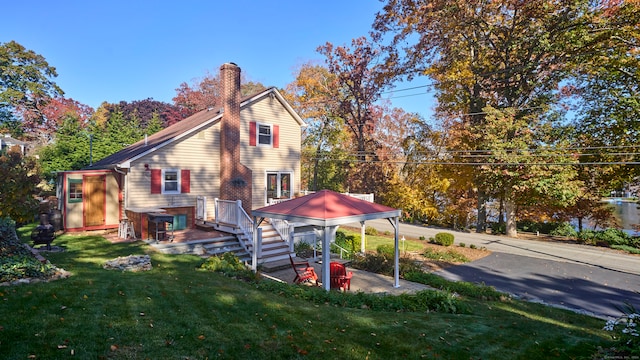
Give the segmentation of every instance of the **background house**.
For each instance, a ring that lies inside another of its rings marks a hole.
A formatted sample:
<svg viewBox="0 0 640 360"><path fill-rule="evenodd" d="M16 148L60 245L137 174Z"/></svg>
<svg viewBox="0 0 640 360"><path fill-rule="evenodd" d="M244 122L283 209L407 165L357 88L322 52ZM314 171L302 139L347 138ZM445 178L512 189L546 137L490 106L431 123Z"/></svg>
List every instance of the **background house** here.
<svg viewBox="0 0 640 360"><path fill-rule="evenodd" d="M251 215L251 209L265 206L269 198L292 198L300 189L300 149L302 120L276 89L271 88L245 98L240 97L240 68L231 62L221 66L220 74L223 98L222 107L203 110L96 163L90 168L78 171L63 171L58 174L58 197L63 216L63 226L68 231L116 228L124 217L135 222L136 236L146 236L145 214L161 211L173 215L176 228L194 226L200 204L199 216L211 219L215 213L213 199L240 200L245 211Z"/></svg>
<svg viewBox="0 0 640 360"><path fill-rule="evenodd" d="M5 151L15 146L19 147L22 154L25 155L27 148L28 143L12 138L9 134L5 134L1 136L0 137L0 152Z"/></svg>

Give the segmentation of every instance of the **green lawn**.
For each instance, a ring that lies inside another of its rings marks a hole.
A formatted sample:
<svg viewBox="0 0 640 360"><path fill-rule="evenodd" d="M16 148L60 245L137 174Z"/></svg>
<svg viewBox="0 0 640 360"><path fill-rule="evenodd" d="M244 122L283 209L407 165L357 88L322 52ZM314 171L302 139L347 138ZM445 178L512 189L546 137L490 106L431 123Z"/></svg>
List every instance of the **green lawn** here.
<svg viewBox="0 0 640 360"><path fill-rule="evenodd" d="M231 279L220 274L198 270L202 260L196 256L158 254L142 243L111 244L99 236L63 235L54 243L65 248L66 252L47 255L51 262L73 273L70 278L46 283L0 287L0 359L208 359L215 358L238 359L383 359L406 358L475 359L556 359L588 358L596 352L597 345L609 346L609 335L602 330L605 321L566 311L519 301L485 301L468 298L460 298L470 312L461 314L431 312L387 311L329 305L308 300L284 291L270 291L253 283ZM105 262L116 257L147 253L152 256L153 270L139 273L120 272L101 268ZM357 297L354 293L334 296Z"/></svg>
<svg viewBox="0 0 640 360"><path fill-rule="evenodd" d="M394 241L393 234L378 233L378 235L365 235L366 242L365 247L367 251L375 251L379 245L393 245ZM404 243L401 236L399 242L399 252L408 251L420 251L424 250L424 244L429 240L419 240L406 237ZM353 235L360 238L360 230L355 228L347 227L342 227L339 229L349 235Z"/></svg>

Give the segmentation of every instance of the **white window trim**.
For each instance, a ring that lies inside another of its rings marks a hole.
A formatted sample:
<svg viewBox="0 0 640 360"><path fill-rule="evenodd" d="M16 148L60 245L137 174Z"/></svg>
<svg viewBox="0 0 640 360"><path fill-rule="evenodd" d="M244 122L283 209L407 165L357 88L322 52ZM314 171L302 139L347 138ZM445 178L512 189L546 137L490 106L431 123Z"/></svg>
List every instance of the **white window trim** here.
<svg viewBox="0 0 640 360"><path fill-rule="evenodd" d="M172 195L181 193L181 173L180 169L162 169L161 174L161 193L163 194L167 194ZM166 175L165 177L166 172L175 172L177 175L177 189L174 191L169 191L165 190L165 183Z"/></svg>
<svg viewBox="0 0 640 360"><path fill-rule="evenodd" d="M256 145L258 146L269 147L273 147L273 136L274 138L273 129L273 125L271 124L256 122ZM270 140L269 144L266 144L260 143L260 126L269 127L270 131L270 135L269 140Z"/></svg>

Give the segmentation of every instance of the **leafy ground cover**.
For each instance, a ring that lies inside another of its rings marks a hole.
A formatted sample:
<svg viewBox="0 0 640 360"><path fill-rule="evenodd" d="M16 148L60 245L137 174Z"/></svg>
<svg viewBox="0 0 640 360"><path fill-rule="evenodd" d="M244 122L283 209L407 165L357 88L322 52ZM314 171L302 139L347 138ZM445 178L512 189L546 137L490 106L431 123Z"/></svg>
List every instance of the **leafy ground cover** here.
<svg viewBox="0 0 640 360"><path fill-rule="evenodd" d="M45 254L52 263L72 273L69 278L49 282L0 288L0 358L13 359L30 358L39 359L74 358L109 359L204 359L208 358L251 359L322 359L326 358L355 359L425 358L506 359L589 358L600 346L610 346L610 336L603 329L603 320L541 305L511 300L487 300L461 293L457 299L465 308L465 312L453 312L347 306L358 294L331 293L331 301L313 299L324 295L306 287L234 279L220 273L202 270L203 259L195 256L159 254L141 242L113 244L98 235L61 235L55 241L65 252ZM145 272L123 272L103 269L104 263L112 258L133 255L151 255L153 269ZM333 301L341 296L343 302Z"/></svg>

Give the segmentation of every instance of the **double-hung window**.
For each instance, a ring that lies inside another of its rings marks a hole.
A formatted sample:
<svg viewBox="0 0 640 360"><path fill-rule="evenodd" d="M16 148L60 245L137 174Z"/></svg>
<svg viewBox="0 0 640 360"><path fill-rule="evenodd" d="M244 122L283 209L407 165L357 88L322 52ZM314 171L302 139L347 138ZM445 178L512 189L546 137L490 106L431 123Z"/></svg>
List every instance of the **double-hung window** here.
<svg viewBox="0 0 640 360"><path fill-rule="evenodd" d="M174 169L162 169L162 194L179 194L181 187L180 185L181 181L180 170Z"/></svg>
<svg viewBox="0 0 640 360"><path fill-rule="evenodd" d="M151 194L166 194L171 195L189 193L190 191L190 170L186 169L174 169L168 168L166 169L150 169L151 177Z"/></svg>
<svg viewBox="0 0 640 360"><path fill-rule="evenodd" d="M279 125L275 124L271 124L255 122L250 122L249 135L249 145L252 146L270 147L275 148L279 148Z"/></svg>
<svg viewBox="0 0 640 360"><path fill-rule="evenodd" d="M268 124L262 124L258 123L257 125L258 135L258 144L261 145L271 146L272 144L272 126Z"/></svg>

